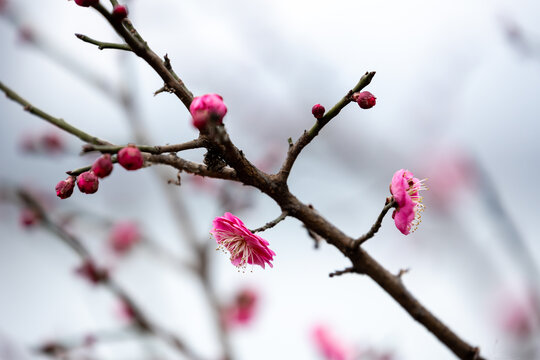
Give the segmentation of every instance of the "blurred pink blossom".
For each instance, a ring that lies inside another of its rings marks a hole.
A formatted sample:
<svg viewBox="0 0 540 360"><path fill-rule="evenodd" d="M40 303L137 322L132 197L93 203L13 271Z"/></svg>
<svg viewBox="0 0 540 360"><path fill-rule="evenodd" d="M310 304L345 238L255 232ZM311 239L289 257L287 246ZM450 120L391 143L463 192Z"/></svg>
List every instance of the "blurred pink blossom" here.
<svg viewBox="0 0 540 360"><path fill-rule="evenodd" d="M258 294L252 289L242 289L236 296L233 302L229 305L224 307L222 313L222 320L224 321L226 328L232 328L238 326L244 326L250 323L253 319L257 309L258 299Z"/></svg>
<svg viewBox="0 0 540 360"><path fill-rule="evenodd" d="M275 253L268 247L269 243L257 235L248 230L240 219L230 213L226 213L221 217L216 217L213 221L213 228L211 233L215 238L220 247L230 252L230 260L233 265L237 267L245 267L249 264L255 264L265 268L265 263L273 267L271 262Z"/></svg>
<svg viewBox="0 0 540 360"><path fill-rule="evenodd" d="M497 320L502 329L507 333L519 338L527 338L538 330L540 316L539 301L537 294L531 291L524 291L521 293L514 292L510 294L505 294L500 300L496 312Z"/></svg>
<svg viewBox="0 0 540 360"><path fill-rule="evenodd" d="M109 243L114 252L120 255L127 253L135 244L139 242L141 238L141 234L139 228L137 224L132 222L119 222L114 225L111 230L109 236Z"/></svg>
<svg viewBox="0 0 540 360"><path fill-rule="evenodd" d="M328 327L320 324L315 326L312 330L312 337L319 352L325 360L345 360L352 359L352 351L345 346L330 330Z"/></svg>

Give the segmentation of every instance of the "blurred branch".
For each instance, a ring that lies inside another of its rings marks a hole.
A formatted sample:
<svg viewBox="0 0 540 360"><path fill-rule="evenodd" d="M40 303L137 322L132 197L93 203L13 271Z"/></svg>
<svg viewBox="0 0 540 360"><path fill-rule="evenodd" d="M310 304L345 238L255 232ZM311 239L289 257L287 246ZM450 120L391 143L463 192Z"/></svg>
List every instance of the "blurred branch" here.
<svg viewBox="0 0 540 360"><path fill-rule="evenodd" d="M86 142L98 145L103 145L108 144L107 142L91 135L71 125L62 119L54 117L46 113L40 109L34 106L20 96L1 82L0 83L0 88L6 95L10 99L22 105L24 110L29 112L34 115L39 117L50 123L71 134Z"/></svg>
<svg viewBox="0 0 540 360"><path fill-rule="evenodd" d="M131 48L126 44L119 44L115 43L103 42L93 39L85 35L76 33L75 36L81 40L88 43L98 46L99 51L100 50L107 49L114 49L127 51L131 51Z"/></svg>
<svg viewBox="0 0 540 360"><path fill-rule="evenodd" d="M167 342L190 359L202 359L195 355L191 349L180 338L155 324L148 318L136 304L124 289L109 276L105 272L100 270L99 272L100 276L95 279L95 282L105 287L114 294L129 307L133 314L134 323L141 331L151 333ZM73 249L85 263L97 264L81 241L53 221L38 201L31 195L23 190L17 192L24 205L31 208L36 214L46 229L56 236Z"/></svg>
<svg viewBox="0 0 540 360"><path fill-rule="evenodd" d="M369 84L375 75L375 72L366 72L361 78L354 88L347 93L337 104L328 111L325 114L322 118L318 119L311 129L309 131L305 131L293 145L290 140L290 144L286 159L281 168L278 174L278 177L281 181L286 182L295 161L302 150L306 146L315 138L323 127L331 120L338 115L341 110L352 101L352 94L361 90Z"/></svg>

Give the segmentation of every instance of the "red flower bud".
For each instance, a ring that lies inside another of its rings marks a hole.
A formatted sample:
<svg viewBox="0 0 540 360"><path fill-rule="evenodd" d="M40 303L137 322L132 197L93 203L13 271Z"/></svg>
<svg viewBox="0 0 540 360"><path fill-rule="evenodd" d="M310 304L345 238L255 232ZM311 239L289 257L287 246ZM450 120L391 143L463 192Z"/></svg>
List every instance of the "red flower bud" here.
<svg viewBox="0 0 540 360"><path fill-rule="evenodd" d="M99 178L103 178L107 176L111 173L113 169L113 165L112 163L110 154L104 154L104 155L97 159L96 160L93 164L91 169Z"/></svg>
<svg viewBox="0 0 540 360"><path fill-rule="evenodd" d="M80 174L77 178L77 185L80 191L87 194L91 194L97 192L99 184L98 177L92 171L88 171Z"/></svg>
<svg viewBox="0 0 540 360"><path fill-rule="evenodd" d="M56 193L57 196L62 199L66 199L72 195L75 184L75 178L71 176L64 180L60 181L55 187Z"/></svg>
<svg viewBox="0 0 540 360"><path fill-rule="evenodd" d="M118 162L127 170L135 170L140 169L143 165L144 160L142 155L139 149L131 144L126 147L122 149L118 152Z"/></svg>
<svg viewBox="0 0 540 360"><path fill-rule="evenodd" d="M127 17L128 13L127 7L123 5L115 5L113 9L112 16L117 20L122 20Z"/></svg>
<svg viewBox="0 0 540 360"><path fill-rule="evenodd" d="M322 118L324 116L325 110L324 106L320 105L321 104L317 104L312 107L312 113L315 118L318 119Z"/></svg>
<svg viewBox="0 0 540 360"><path fill-rule="evenodd" d="M75 0L75 3L80 6L85 7L94 6L92 5L97 5L99 2L99 0Z"/></svg>
<svg viewBox="0 0 540 360"><path fill-rule="evenodd" d="M376 105L376 97L371 93L367 91L362 91L364 92L358 92L353 94L353 99L357 102L360 107L364 109L368 109Z"/></svg>

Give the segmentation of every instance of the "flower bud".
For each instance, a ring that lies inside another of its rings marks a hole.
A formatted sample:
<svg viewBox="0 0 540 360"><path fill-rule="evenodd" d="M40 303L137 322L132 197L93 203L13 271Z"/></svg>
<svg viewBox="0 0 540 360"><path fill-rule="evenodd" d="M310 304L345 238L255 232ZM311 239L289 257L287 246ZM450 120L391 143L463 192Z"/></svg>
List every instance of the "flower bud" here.
<svg viewBox="0 0 540 360"><path fill-rule="evenodd" d="M94 6L92 5L97 5L99 2L99 0L75 0L75 3L80 6L85 7Z"/></svg>
<svg viewBox="0 0 540 360"><path fill-rule="evenodd" d="M71 176L64 180L60 181L55 187L56 193L57 196L62 199L66 199L72 195L75 184L75 178Z"/></svg>
<svg viewBox="0 0 540 360"><path fill-rule="evenodd" d="M92 171L88 171L80 174L77 178L77 185L80 191L87 194L91 194L97 192L99 183L98 178Z"/></svg>
<svg viewBox="0 0 540 360"><path fill-rule="evenodd" d="M103 178L107 176L111 173L113 169L113 165L111 159L111 155L109 154L104 154L104 155L97 159L96 160L93 164L91 169L94 173L94 174L100 178Z"/></svg>
<svg viewBox="0 0 540 360"><path fill-rule="evenodd" d="M358 92L353 94L353 98L358 104L361 108L366 109L372 108L376 103L376 97L371 93L367 91L362 91L364 92Z"/></svg>
<svg viewBox="0 0 540 360"><path fill-rule="evenodd" d="M143 157L139 149L131 144L126 147L122 149L118 152L118 162L127 170L136 170L141 168L144 162Z"/></svg>
<svg viewBox="0 0 540 360"><path fill-rule="evenodd" d="M317 104L312 107L312 112L313 116L317 119L319 119L323 117L325 112L325 108L321 104Z"/></svg>
<svg viewBox="0 0 540 360"><path fill-rule="evenodd" d="M127 17L128 13L127 8L125 5L115 5L113 9L112 16L117 20L122 20Z"/></svg>
<svg viewBox="0 0 540 360"><path fill-rule="evenodd" d="M217 94L208 94L194 98L190 106L190 112L192 116L192 122L194 126L200 130L204 129L208 123L208 121L213 121L218 124L222 124L222 120L227 112L227 108L223 101L223 98Z"/></svg>

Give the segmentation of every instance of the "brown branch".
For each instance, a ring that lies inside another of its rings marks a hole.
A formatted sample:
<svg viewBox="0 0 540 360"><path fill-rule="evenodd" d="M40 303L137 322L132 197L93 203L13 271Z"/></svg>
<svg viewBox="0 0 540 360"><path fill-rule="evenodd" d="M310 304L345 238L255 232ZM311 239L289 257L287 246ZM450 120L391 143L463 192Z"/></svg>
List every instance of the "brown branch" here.
<svg viewBox="0 0 540 360"><path fill-rule="evenodd" d="M187 172L196 175L207 177L238 181L237 175L235 170L227 167L219 171L215 171L211 170L205 165L186 160L174 155L149 155L145 156L145 160L155 164L162 164L169 165L179 170Z"/></svg>
<svg viewBox="0 0 540 360"><path fill-rule="evenodd" d="M348 267L342 270L337 270L329 274L329 278L330 277L340 276L348 273L352 273L356 271L355 270L354 267Z"/></svg>
<svg viewBox="0 0 540 360"><path fill-rule="evenodd" d="M188 90L184 84L173 71L169 70L162 59L150 49L148 45L135 29L128 18L121 21L119 21L113 17L111 13L102 5L98 3L94 8L103 15L114 29L120 35L135 54L145 60L157 73L162 79L167 87L171 88L188 110L193 98L192 93Z"/></svg>
<svg viewBox="0 0 540 360"><path fill-rule="evenodd" d="M328 111L325 114L322 118L318 119L311 129L309 131L305 131L295 143L289 146L288 154L278 174L278 178L282 181L286 182L295 161L302 150L306 146L314 139L325 125L336 116L337 116L342 109L352 101L352 94L361 90L369 84L374 76L376 72L366 72L361 78L354 88L347 93L337 104ZM288 144L292 144L290 140Z"/></svg>

